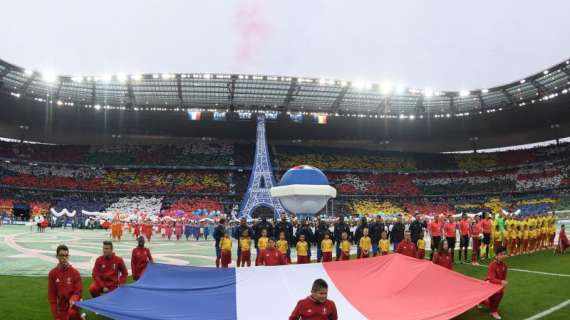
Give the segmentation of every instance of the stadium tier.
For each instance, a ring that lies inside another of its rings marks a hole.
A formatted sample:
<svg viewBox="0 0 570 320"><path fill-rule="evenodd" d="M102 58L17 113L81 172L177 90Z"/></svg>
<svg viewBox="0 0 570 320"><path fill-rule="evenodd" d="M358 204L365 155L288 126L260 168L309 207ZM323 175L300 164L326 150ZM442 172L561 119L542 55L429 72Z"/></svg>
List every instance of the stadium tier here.
<svg viewBox="0 0 570 320"><path fill-rule="evenodd" d="M526 150L483 154L428 154L387 152L353 149L317 148L277 145L271 147L277 178L284 169L294 164L303 163L323 168L339 195L330 209L359 215L408 213L443 214L458 212L496 212L502 208L520 209L523 214L546 212L565 204L566 198L559 204L560 195L570 184L568 169L569 145L557 145ZM0 204L5 211L20 199L29 206L32 214L47 212L50 208L71 210L100 211L109 210L120 196L130 197L139 195L165 197L171 199L157 206L147 206L145 210L162 211L172 214L178 211L193 212L200 210L208 213L222 210L238 203L246 190L251 166L252 145L220 141L198 141L187 145L155 146L151 145L71 146L27 144L2 142L0 146L0 183L13 197L4 197ZM36 197L33 192L39 192L42 196Z"/></svg>

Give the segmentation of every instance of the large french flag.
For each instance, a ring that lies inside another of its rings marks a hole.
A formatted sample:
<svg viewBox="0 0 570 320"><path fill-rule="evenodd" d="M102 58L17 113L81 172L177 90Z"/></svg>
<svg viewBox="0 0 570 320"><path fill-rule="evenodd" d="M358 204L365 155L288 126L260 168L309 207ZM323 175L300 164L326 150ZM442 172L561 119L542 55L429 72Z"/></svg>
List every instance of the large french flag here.
<svg viewBox="0 0 570 320"><path fill-rule="evenodd" d="M104 296L78 303L82 307L114 319L281 319L287 319L299 300L309 295L312 282L320 277L329 284L328 298L335 302L340 319L369 319L432 320L449 319L468 310L498 291L502 287L462 275L433 264L426 260L419 260L396 254L385 256L366 259L318 264L219 269L199 267L176 266L161 264L150 264L144 275L138 282L124 286Z"/></svg>

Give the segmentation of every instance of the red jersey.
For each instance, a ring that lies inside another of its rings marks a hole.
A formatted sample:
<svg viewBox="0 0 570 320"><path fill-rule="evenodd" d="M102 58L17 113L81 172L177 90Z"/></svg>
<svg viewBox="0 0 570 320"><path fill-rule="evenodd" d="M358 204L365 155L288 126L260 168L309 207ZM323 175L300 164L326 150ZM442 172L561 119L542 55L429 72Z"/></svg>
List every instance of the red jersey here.
<svg viewBox="0 0 570 320"><path fill-rule="evenodd" d="M459 227L460 235L463 236L468 236L470 231L470 224L468 220L466 218L465 220L461 220L459 223Z"/></svg>
<svg viewBox="0 0 570 320"><path fill-rule="evenodd" d="M336 307L335 303L328 299L323 303L318 302L310 296L306 298L299 301L290 316L288 320L337 320L338 318Z"/></svg>
<svg viewBox="0 0 570 320"><path fill-rule="evenodd" d="M62 269L59 265L51 270L48 275L48 299L54 320L58 318L58 313L65 312L69 309L72 296L74 301L80 301L82 289L82 281L79 272L70 265Z"/></svg>
<svg viewBox="0 0 570 320"><path fill-rule="evenodd" d="M141 248L137 246L132 250L131 265L132 273L134 278L138 279L142 274L146 268L148 262L153 260L149 249L145 247Z"/></svg>
<svg viewBox="0 0 570 320"><path fill-rule="evenodd" d="M492 223L490 219L484 219L480 222L481 226L482 232L486 234L490 234L491 232L492 227Z"/></svg>
<svg viewBox="0 0 570 320"><path fill-rule="evenodd" d="M441 221L437 221L437 222L434 220L429 224L428 228L431 235L431 236L436 237L441 237L442 233L442 223Z"/></svg>
<svg viewBox="0 0 570 320"><path fill-rule="evenodd" d="M474 237L479 237L481 233L481 222L480 222L473 224L471 227L471 236Z"/></svg>
<svg viewBox="0 0 570 320"><path fill-rule="evenodd" d="M489 265L488 270L487 276L485 280L495 284L501 284L501 280L506 280L507 272L507 266L505 263L497 261L495 258Z"/></svg>
<svg viewBox="0 0 570 320"><path fill-rule="evenodd" d="M416 246L411 241L407 241L405 240L401 242L400 242L396 250L396 252L410 257L416 257Z"/></svg>
<svg viewBox="0 0 570 320"><path fill-rule="evenodd" d="M94 265L92 273L93 278L96 284L101 288L107 287L108 289L112 290L116 288L121 284L125 283L128 276L128 271L124 263L123 259L113 254L111 257L107 258L103 256L98 257Z"/></svg>
<svg viewBox="0 0 570 320"><path fill-rule="evenodd" d="M453 263L451 255L446 253L440 253L438 252L434 254L433 259L433 263L449 269L452 270L453 268Z"/></svg>
<svg viewBox="0 0 570 320"><path fill-rule="evenodd" d="M286 256L281 253L280 251L275 248L270 249L269 247L268 249L264 250L264 251L261 256L261 265L270 266L281 265L285 265Z"/></svg>
<svg viewBox="0 0 570 320"><path fill-rule="evenodd" d="M449 238L455 238L456 236L456 223L454 222L450 222L452 223L446 223L444 226L445 236Z"/></svg>

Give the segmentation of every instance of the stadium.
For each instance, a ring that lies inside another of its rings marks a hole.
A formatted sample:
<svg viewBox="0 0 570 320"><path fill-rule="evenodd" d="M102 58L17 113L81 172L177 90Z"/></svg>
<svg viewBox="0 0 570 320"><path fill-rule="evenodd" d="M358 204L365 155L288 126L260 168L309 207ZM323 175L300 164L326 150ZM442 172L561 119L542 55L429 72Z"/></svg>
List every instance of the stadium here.
<svg viewBox="0 0 570 320"><path fill-rule="evenodd" d="M30 66L0 56L0 311L1 319L293 319L338 319L369 319L570 319L570 257L564 227L570 220L570 60L561 59L500 85L452 90L402 85L396 82L356 80L261 72L199 72L195 71L83 74L79 71L62 72ZM71 269L78 271L73 290L63 286L57 277ZM300 312L306 296L316 309L326 305L321 318ZM113 259L113 280L101 281L107 259ZM323 278L330 301L320 302L315 294L324 288L316 279ZM332 300L336 315L324 317ZM100 253L110 246L113 256ZM268 252L280 258L273 264ZM135 255L144 252L142 265Z"/></svg>

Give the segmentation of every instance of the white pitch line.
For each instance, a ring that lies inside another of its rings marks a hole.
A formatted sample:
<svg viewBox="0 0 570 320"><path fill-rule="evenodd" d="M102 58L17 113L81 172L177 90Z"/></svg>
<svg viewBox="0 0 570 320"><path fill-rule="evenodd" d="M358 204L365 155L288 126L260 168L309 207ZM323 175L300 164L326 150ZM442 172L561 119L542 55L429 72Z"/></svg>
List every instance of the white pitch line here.
<svg viewBox="0 0 570 320"><path fill-rule="evenodd" d="M536 320L544 317L550 314L567 306L568 305L570 305L570 299L569 299L553 307L543 311L535 315L525 319L526 320Z"/></svg>
<svg viewBox="0 0 570 320"><path fill-rule="evenodd" d="M566 274L554 273L545 272L529 270L513 268L508 268L508 271L515 271L529 273L536 274L553 276L564 277L570 277L570 274ZM488 265L479 265L479 267L488 267Z"/></svg>

